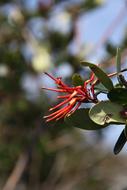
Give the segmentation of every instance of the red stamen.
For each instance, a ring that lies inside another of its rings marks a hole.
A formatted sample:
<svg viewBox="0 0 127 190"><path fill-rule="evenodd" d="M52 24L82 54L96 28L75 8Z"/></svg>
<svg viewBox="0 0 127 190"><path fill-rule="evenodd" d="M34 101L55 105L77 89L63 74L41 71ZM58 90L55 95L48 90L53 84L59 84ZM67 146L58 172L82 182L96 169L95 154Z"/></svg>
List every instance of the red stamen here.
<svg viewBox="0 0 127 190"><path fill-rule="evenodd" d="M71 115L73 113L80 107L81 103L82 102L78 102L78 103L74 108L68 115L67 113L67 117Z"/></svg>
<svg viewBox="0 0 127 190"><path fill-rule="evenodd" d="M48 73L46 72L43 73L46 74L48 76L57 83L57 79Z"/></svg>
<svg viewBox="0 0 127 190"><path fill-rule="evenodd" d="M60 112L62 111L60 110L64 110L65 107L61 108L61 109L54 112L48 115L43 117L44 118L52 117L53 116Z"/></svg>
<svg viewBox="0 0 127 190"><path fill-rule="evenodd" d="M79 89L81 89L81 86L74 87L70 87L66 86L67 87L60 87L66 89L66 90L73 91Z"/></svg>
<svg viewBox="0 0 127 190"><path fill-rule="evenodd" d="M58 92L68 92L66 90L62 89L54 89L52 88L42 87L42 89L53 91Z"/></svg>
<svg viewBox="0 0 127 190"><path fill-rule="evenodd" d="M65 93L65 95L61 95L56 97L59 99L65 99L65 100L53 107L48 110L51 111L52 111L64 105L65 105L64 107L52 113L47 116L44 116L45 119L46 117L46 122L48 122L54 120L58 120L65 117L66 116L68 116L75 112L80 106L82 102L91 102L89 101L95 102L95 98L97 101L97 99L94 92L94 81L92 85L91 83L94 79L94 74L93 72L90 78L90 79L84 82L84 86L82 86L70 87L63 83L63 82L60 77L58 77L56 78L51 75L47 73L44 74L48 75L52 80L54 80L57 85L57 89L52 88L48 88L44 87L42 88L44 89L56 92ZM90 87L89 88L87 87L88 83ZM69 105L66 105L67 104Z"/></svg>
<svg viewBox="0 0 127 190"><path fill-rule="evenodd" d="M51 111L69 102L77 93L78 92L74 91L67 100L65 100L54 107L49 109L49 111Z"/></svg>
<svg viewBox="0 0 127 190"><path fill-rule="evenodd" d="M95 76L94 73L91 73L90 79L86 81L85 82L86 86L89 82L90 84L94 79Z"/></svg>
<svg viewBox="0 0 127 190"><path fill-rule="evenodd" d="M62 114L62 115L57 118L56 121L57 121L62 118L66 116L66 114L67 116L69 112L70 114L71 106L69 105L67 110L63 113Z"/></svg>
<svg viewBox="0 0 127 190"><path fill-rule="evenodd" d="M60 112L54 116L49 119L45 120L48 122L51 121L55 119L59 116L65 112L69 109L69 106L68 106L64 107L65 108L61 111L62 110L59 110Z"/></svg>
<svg viewBox="0 0 127 190"><path fill-rule="evenodd" d="M56 121L61 120L59 119L66 117L64 116L68 115L69 111L70 112L71 108L71 106L68 110L68 111L67 111L57 118Z"/></svg>
<svg viewBox="0 0 127 190"><path fill-rule="evenodd" d="M84 88L84 92L80 89L78 89L76 90L84 96L86 96L86 90Z"/></svg>
<svg viewBox="0 0 127 190"><path fill-rule="evenodd" d="M71 100L70 99L69 97L67 100L65 100L54 107L50 108L49 111L51 111L58 108L67 103Z"/></svg>
<svg viewBox="0 0 127 190"><path fill-rule="evenodd" d="M58 99L62 99L70 97L70 93L69 95L57 96Z"/></svg>
<svg viewBox="0 0 127 190"><path fill-rule="evenodd" d="M66 113L64 113L55 120L57 121L65 117Z"/></svg>

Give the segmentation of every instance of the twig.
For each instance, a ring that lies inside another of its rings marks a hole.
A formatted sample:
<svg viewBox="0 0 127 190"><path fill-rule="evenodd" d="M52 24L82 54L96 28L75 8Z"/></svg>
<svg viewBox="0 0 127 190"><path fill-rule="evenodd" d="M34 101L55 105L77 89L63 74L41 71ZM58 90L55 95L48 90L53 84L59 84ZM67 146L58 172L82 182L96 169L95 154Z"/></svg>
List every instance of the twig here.
<svg viewBox="0 0 127 190"><path fill-rule="evenodd" d="M9 177L4 187L3 186L3 190L13 190L15 189L17 184L19 181L26 166L28 162L28 155L25 151L25 153L21 154L17 162L13 171Z"/></svg>

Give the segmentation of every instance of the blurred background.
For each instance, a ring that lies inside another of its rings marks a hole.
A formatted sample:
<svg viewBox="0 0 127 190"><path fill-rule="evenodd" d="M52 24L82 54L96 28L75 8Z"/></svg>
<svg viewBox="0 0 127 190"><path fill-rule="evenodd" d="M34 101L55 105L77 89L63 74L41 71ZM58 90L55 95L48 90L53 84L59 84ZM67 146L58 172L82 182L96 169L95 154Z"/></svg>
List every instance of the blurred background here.
<svg viewBox="0 0 127 190"><path fill-rule="evenodd" d="M85 131L67 126L59 121L59 123L47 124L43 121L43 117L47 112L48 108L56 103L56 94L42 90L41 86L56 87L52 80L47 78L44 74L45 71L51 73L56 77L61 76L67 83L71 85L71 78L73 73L80 73L85 80L90 75L89 70L80 67L80 61L85 59L101 65L108 74L115 70L115 60L116 48L119 46L122 50L122 68L127 67L127 1L123 0L26 0L0 0L0 189L5 190L103 190L127 190L126 175L127 177L126 150L122 151L118 156L114 156L112 150L122 128L113 126L109 128L95 132Z"/></svg>

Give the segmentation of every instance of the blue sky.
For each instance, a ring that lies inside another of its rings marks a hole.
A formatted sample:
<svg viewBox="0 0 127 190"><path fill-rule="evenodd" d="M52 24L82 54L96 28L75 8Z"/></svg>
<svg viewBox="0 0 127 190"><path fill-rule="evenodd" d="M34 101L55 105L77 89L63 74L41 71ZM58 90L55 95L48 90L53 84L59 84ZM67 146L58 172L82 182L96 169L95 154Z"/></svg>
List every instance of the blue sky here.
<svg viewBox="0 0 127 190"><path fill-rule="evenodd" d="M120 13L122 11L126 10L126 8L125 4L127 4L125 0L102 0L102 6L98 8L87 13L83 13L81 17L79 19L79 25L78 23L80 36L81 43L87 46L93 46L91 47L97 46L98 42L100 41L104 34ZM114 44L119 45L120 42L125 32L126 24L127 26L127 12L118 24L118 26L115 26L113 32L111 32L111 34L108 39L114 43ZM102 44L102 46L98 46L97 50L95 47L94 52L95 53L91 52L88 57L91 61L97 62L102 59L105 53L103 46ZM23 2L25 2L29 10L33 10L36 9L38 0L27 0Z"/></svg>
<svg viewBox="0 0 127 190"><path fill-rule="evenodd" d="M100 8L96 9L93 11L83 15L80 22L81 34L82 38L84 43L92 44L93 46L97 46L98 43L102 38L104 34L114 21L121 11L123 12L123 8L125 11L125 1L117 0L111 0L113 1L108 0L106 1L104 1L104 3ZM124 34L126 25L127 25L127 13L126 13L118 24L120 25L116 26L111 34L108 39L114 43L114 44L119 45L120 42ZM94 52L90 54L89 59L95 62L99 62L97 61L103 59L104 51L103 44L102 46L98 46L97 51L95 47Z"/></svg>

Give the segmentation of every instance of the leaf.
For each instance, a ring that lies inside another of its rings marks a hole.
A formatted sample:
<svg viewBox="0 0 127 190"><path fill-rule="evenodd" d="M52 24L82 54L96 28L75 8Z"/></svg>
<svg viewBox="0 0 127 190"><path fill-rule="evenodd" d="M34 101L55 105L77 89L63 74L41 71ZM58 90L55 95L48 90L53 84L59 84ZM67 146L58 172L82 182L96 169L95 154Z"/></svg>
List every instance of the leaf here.
<svg viewBox="0 0 127 190"><path fill-rule="evenodd" d="M81 108L83 109L79 109L76 111L71 115L65 118L65 122L70 125L74 127L75 127L87 130L95 130L100 129L106 127L106 125L99 125L95 123L90 119L89 115L89 111L88 107L87 109Z"/></svg>
<svg viewBox="0 0 127 190"><path fill-rule="evenodd" d="M124 77L121 73L121 52L120 48L117 48L116 61L117 72L117 76L119 83L121 86L125 86L127 89L127 82Z"/></svg>
<svg viewBox="0 0 127 190"><path fill-rule="evenodd" d="M127 124L126 124L124 129L124 133L127 140Z"/></svg>
<svg viewBox="0 0 127 190"><path fill-rule="evenodd" d="M127 89L123 88L116 88L112 89L111 91L109 91L108 95L107 95L110 101L122 104L127 104Z"/></svg>
<svg viewBox="0 0 127 190"><path fill-rule="evenodd" d="M116 60L117 73L120 73L121 69L121 52L120 48L117 48L116 59Z"/></svg>
<svg viewBox="0 0 127 190"><path fill-rule="evenodd" d="M86 66L90 67L90 68L94 73L99 80L105 87L106 88L109 90L113 89L113 84L111 80L106 73L102 70L96 65L92 63L86 62L84 62L80 63L84 66Z"/></svg>
<svg viewBox="0 0 127 190"><path fill-rule="evenodd" d="M127 140L125 135L124 130L123 130L118 139L114 147L114 154L117 154L121 151Z"/></svg>
<svg viewBox="0 0 127 190"><path fill-rule="evenodd" d="M75 73L72 77L72 81L74 86L83 86L84 82L82 78L79 74Z"/></svg>
<svg viewBox="0 0 127 190"><path fill-rule="evenodd" d="M94 88L95 92L95 93L99 94L100 93L106 93L107 95L108 91L107 90L102 83L97 84Z"/></svg>
<svg viewBox="0 0 127 190"><path fill-rule="evenodd" d="M102 101L98 103L90 109L89 114L90 118L96 123L100 125L102 125L112 123L116 123L120 124L121 123L125 123L126 121L125 119L121 117L120 113L123 109L124 108L120 105L115 103L113 103L109 101Z"/></svg>

